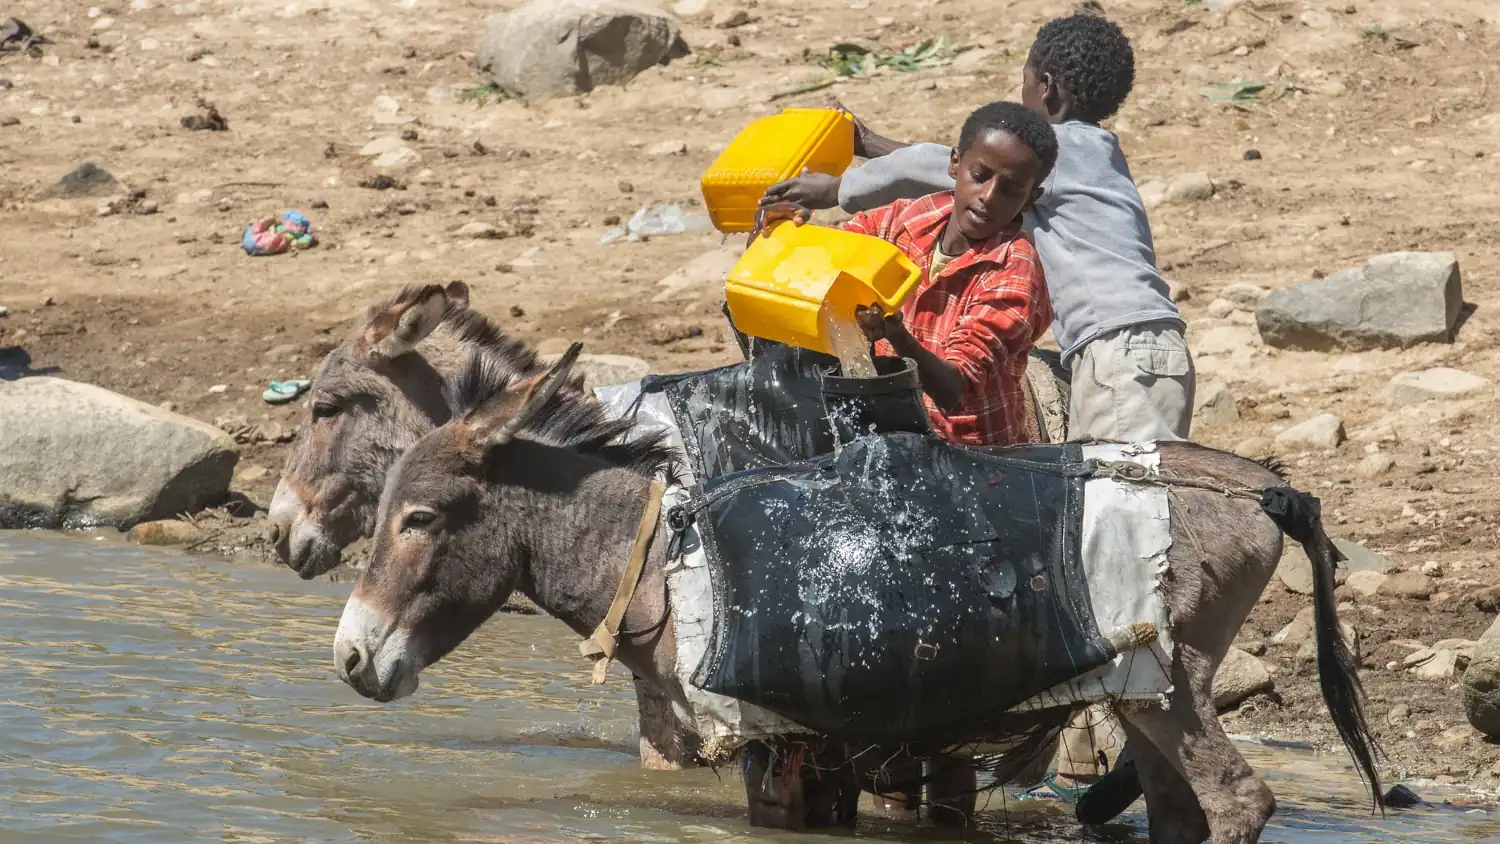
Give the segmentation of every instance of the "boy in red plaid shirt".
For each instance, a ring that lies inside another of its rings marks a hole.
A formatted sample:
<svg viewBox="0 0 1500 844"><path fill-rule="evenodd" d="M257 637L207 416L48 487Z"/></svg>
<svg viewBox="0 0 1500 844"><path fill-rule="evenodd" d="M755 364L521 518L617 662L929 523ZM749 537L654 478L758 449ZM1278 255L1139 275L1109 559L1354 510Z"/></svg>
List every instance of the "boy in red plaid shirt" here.
<svg viewBox="0 0 1500 844"><path fill-rule="evenodd" d="M943 438L964 445L1002 446L1025 442L1023 382L1029 352L1053 320L1040 261L1021 228L1022 216L1042 194L1041 186L1057 160L1057 142L1050 124L1024 105L998 101L977 110L965 121L948 167L956 189L859 213L841 228L890 241L923 270L923 280L895 315L885 316L876 308L861 309L856 318L878 353L897 355L915 360L933 428ZM805 224L811 211L793 203L783 202L764 206L758 229L779 218Z"/></svg>

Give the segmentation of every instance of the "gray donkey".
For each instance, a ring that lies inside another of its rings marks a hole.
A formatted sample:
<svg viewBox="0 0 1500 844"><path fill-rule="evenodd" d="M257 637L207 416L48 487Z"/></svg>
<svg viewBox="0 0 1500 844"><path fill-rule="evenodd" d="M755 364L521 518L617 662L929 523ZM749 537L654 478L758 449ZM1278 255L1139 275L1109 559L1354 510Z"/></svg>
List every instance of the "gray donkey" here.
<svg viewBox="0 0 1500 844"><path fill-rule="evenodd" d="M532 351L468 307L469 291L460 281L447 285L410 286L371 308L347 338L327 355L316 373L307 400L308 414L296 435L269 512L269 537L281 561L307 580L336 568L344 548L374 531L377 502L388 473L401 453L432 429L451 419L450 396L462 396L461 378L471 361L480 361L497 381L545 373L546 367ZM655 770L676 769L693 762L695 739L674 720L666 702L649 687L638 686L642 766ZM570 379L563 391L581 400L586 399L579 380Z"/></svg>
<svg viewBox="0 0 1500 844"><path fill-rule="evenodd" d="M646 548L638 587L622 616L616 658L681 708L687 702L674 670L676 646L664 580L668 544L651 513L660 473L668 471L674 456L656 439L625 441L626 425L563 390L576 346L548 375L530 376L474 405L427 435L402 456L387 481L379 506L371 559L346 605L333 646L336 668L343 681L365 696L385 703L415 692L420 672L456 648L517 589L583 637L596 634L642 537L656 536ZM1258 840L1275 808L1275 798L1223 732L1212 702L1211 684L1217 668L1278 563L1285 532L1303 544L1314 562L1316 643L1321 687L1330 715L1379 803L1374 743L1364 719L1357 673L1335 616L1334 569L1339 558L1309 498L1287 488L1280 477L1261 464L1190 443L1161 443L1161 475L1170 488L1172 545L1163 586L1175 641L1168 706L1120 705L1118 712L1137 754L1153 844L1249 844ZM807 802L805 816L783 818L788 826L829 818L827 807ZM746 778L752 823L768 815L756 812L760 777ZM1304 505L1289 512L1275 509L1276 496Z"/></svg>

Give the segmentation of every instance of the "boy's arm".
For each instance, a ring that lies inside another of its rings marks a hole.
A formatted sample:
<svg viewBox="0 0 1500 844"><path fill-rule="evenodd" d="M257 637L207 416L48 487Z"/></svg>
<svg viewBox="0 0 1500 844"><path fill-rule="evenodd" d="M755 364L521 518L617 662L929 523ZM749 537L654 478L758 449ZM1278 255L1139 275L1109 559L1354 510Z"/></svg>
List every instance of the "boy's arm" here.
<svg viewBox="0 0 1500 844"><path fill-rule="evenodd" d="M952 149L938 144L922 143L902 146L886 154L845 171L842 177L809 172L771 186L760 201L761 207L788 200L810 209L827 209L837 206L850 213L875 209L899 199L913 199L954 188L954 180L947 174Z"/></svg>
<svg viewBox="0 0 1500 844"><path fill-rule="evenodd" d="M947 411L958 405L969 390L991 383L995 374L1010 360L1027 353L1036 333L1033 326L1050 323L1050 303L1046 298L1038 264L1033 256L1013 255L1006 267L986 273L973 281L976 286L965 311L941 348L934 352L923 349L903 327L887 330L887 337L899 353L916 361L924 390L941 409Z"/></svg>
<svg viewBox="0 0 1500 844"><path fill-rule="evenodd" d="M905 147L846 171L837 185L837 204L847 212L867 211L901 199L915 199L933 193L954 189L955 183L948 172L952 149L939 144L921 143Z"/></svg>

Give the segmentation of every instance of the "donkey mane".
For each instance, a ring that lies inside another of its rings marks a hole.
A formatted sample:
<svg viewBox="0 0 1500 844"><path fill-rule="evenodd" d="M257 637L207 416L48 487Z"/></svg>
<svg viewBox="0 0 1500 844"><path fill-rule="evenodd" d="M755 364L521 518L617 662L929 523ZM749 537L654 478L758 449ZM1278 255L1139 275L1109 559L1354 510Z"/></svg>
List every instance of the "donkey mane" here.
<svg viewBox="0 0 1500 844"><path fill-rule="evenodd" d="M584 389L582 376L574 375L521 433L528 439L598 457L613 465L649 477L665 472L670 480L676 480L677 451L669 444L665 432L660 431L629 440L635 424L629 419L615 419ZM532 373L518 373L499 364L488 356L475 354L450 382L449 401L456 419L462 417L513 386Z"/></svg>

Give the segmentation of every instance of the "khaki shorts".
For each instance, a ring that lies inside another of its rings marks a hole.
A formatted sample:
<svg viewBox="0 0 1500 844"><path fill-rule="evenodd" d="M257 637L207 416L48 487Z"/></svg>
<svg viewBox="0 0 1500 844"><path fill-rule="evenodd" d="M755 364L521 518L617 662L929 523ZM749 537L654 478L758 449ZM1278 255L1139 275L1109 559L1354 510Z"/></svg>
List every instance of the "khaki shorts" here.
<svg viewBox="0 0 1500 844"><path fill-rule="evenodd" d="M1071 399L1068 434L1070 439L1091 438L1127 442L1186 440L1190 434L1195 386L1195 368L1181 329L1168 321L1133 326L1105 334L1089 342L1072 360Z"/></svg>

